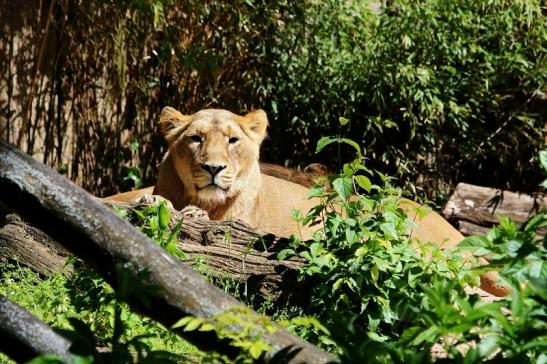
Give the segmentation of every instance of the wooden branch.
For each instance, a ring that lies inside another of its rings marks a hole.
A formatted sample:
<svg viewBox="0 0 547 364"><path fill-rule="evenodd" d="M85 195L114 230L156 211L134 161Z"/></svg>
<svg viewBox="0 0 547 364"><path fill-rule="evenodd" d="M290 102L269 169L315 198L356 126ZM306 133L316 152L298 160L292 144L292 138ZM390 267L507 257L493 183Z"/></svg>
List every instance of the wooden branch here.
<svg viewBox="0 0 547 364"><path fill-rule="evenodd" d="M148 284L155 286L155 293L148 296L149 302L138 297L127 297L129 305L170 328L178 319L187 316L208 317L224 312L233 307L242 305L219 289L207 283L197 274L180 263L126 222L121 219L94 197L42 164L32 159L4 141L0 140L0 200L23 216L30 222L45 231L65 247L91 265L116 289L117 285L116 272L119 266L127 267L135 276L143 271L148 273ZM262 338L272 346L269 356L292 350L298 351L286 362L324 363L334 361L333 357L282 329ZM213 349L230 354L233 349L211 332L185 331L179 330L174 331L204 350Z"/></svg>
<svg viewBox="0 0 547 364"><path fill-rule="evenodd" d="M446 205L442 213L447 220L459 226L460 231L465 235L482 234L495 224L499 223L499 217L509 217L521 224L527 221L536 213L547 206L547 197L540 195L534 196L490 188L482 187L464 183L459 183Z"/></svg>
<svg viewBox="0 0 547 364"><path fill-rule="evenodd" d="M26 310L0 294L0 351L6 354L18 362L23 362L31 359L39 355L48 354L55 354L64 359L65 363L73 363L69 349L72 343L58 334Z"/></svg>

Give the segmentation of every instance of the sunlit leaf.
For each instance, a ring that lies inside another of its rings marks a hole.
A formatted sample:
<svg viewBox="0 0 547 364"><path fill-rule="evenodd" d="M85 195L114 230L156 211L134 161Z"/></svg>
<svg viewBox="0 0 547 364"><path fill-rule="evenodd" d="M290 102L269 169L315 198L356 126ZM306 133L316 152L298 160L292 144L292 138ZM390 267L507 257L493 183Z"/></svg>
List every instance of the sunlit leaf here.
<svg viewBox="0 0 547 364"><path fill-rule="evenodd" d="M353 188L352 179L348 177L339 177L333 181L333 187L340 197L347 199L349 198L353 191Z"/></svg>
<svg viewBox="0 0 547 364"><path fill-rule="evenodd" d="M332 143L336 141L336 139L335 138L327 137L323 137L318 141L316 149L316 153L318 153L324 149L327 146Z"/></svg>
<svg viewBox="0 0 547 364"><path fill-rule="evenodd" d="M166 205L165 203L160 203L158 207L158 221L160 230L165 230L168 228L169 224L169 214L170 216L169 210Z"/></svg>
<svg viewBox="0 0 547 364"><path fill-rule="evenodd" d="M361 175L355 175L354 178L358 185L362 188L369 193L370 193L371 188L372 184L369 178L365 176Z"/></svg>

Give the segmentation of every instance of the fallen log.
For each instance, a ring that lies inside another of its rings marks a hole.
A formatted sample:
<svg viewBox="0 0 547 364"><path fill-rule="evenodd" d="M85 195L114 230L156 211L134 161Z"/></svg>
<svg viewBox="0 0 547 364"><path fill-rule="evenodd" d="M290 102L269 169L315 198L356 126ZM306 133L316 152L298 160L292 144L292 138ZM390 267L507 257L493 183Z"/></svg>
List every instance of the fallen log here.
<svg viewBox="0 0 547 364"><path fill-rule="evenodd" d="M47 234L33 225L28 223L8 207L0 203L0 262L14 261L21 265L29 268L42 276L48 276L53 273L61 271L64 267L66 259L71 255L65 248Z"/></svg>
<svg viewBox="0 0 547 364"><path fill-rule="evenodd" d="M148 284L155 290L145 298L137 296L125 298L130 306L169 327L181 318L190 315L200 317L210 317L242 304L202 279L198 274L183 265L149 240L128 223L118 217L98 200L49 168L26 155L4 141L0 140L0 200L13 209L31 223L47 233L66 248L92 266L117 290L118 283L116 274L118 267L123 267L136 276L146 272ZM292 354L285 362L299 362L322 363L336 361L333 357L282 329L262 337L273 348L267 358L292 350ZM186 331L176 328L175 332L204 350L215 350L234 355L233 349L212 332Z"/></svg>
<svg viewBox="0 0 547 364"><path fill-rule="evenodd" d="M302 259L294 258L282 261L276 260L277 252L286 247L288 240L269 234L263 234L240 221L232 222L227 221L219 222L195 217L170 208L170 224L172 228L183 220L180 236L181 242L179 247L191 258L181 262L196 269L196 257L202 263L203 273L216 278L228 278L245 286L247 292L253 292L266 299L284 304L305 304L309 298L307 283L298 279L297 269L302 265ZM71 256L70 252L49 235L27 222L10 209L0 204L0 261L15 261L19 264L27 267L43 276L66 269L65 264L67 257ZM141 208L148 205L141 203L127 204L116 202L107 202L108 205L124 208Z"/></svg>
<svg viewBox="0 0 547 364"><path fill-rule="evenodd" d="M500 217L509 217L521 225L527 221L535 214L547 206L547 196L539 194L535 196L473 185L465 183L459 183L446 205L442 213L444 217L458 228L463 235L476 235L486 233L491 227L499 222ZM543 229L543 235L547 232Z"/></svg>
<svg viewBox="0 0 547 364"><path fill-rule="evenodd" d="M172 230L182 220L179 248L190 256L184 263L197 269L201 269L196 264L196 257L204 264L205 274L218 278L229 278L245 285L250 292L257 293L268 300L291 304L300 304L307 303L309 296L309 287L306 282L298 279L298 270L303 264L303 259L294 257L281 261L277 260L277 253L288 246L289 240L259 231L241 221L213 221L201 216L207 216L205 211L195 212L191 209L179 211L169 206L170 226ZM115 201L104 201L107 205L128 209L143 208L149 206L150 202L139 200L133 203L123 203Z"/></svg>
<svg viewBox="0 0 547 364"><path fill-rule="evenodd" d="M48 354L54 354L62 358L65 363L73 363L72 356L69 350L72 343L60 335L26 310L0 294L0 350L18 362L22 362L27 361L39 355Z"/></svg>

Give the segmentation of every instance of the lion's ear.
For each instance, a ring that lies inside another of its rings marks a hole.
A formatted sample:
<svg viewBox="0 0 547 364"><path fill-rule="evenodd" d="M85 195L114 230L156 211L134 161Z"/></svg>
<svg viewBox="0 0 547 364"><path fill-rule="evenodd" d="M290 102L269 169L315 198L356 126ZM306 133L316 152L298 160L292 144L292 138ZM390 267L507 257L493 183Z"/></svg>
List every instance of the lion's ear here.
<svg viewBox="0 0 547 364"><path fill-rule="evenodd" d="M165 138L170 146L180 135L184 130L191 122L191 116L184 115L175 109L168 106L163 108L160 117L160 129Z"/></svg>
<svg viewBox="0 0 547 364"><path fill-rule="evenodd" d="M246 129L252 133L252 136L260 142L263 140L266 135L266 130L268 125L268 121L266 113L262 110L258 109L260 110L255 110L250 112L243 116L243 125Z"/></svg>

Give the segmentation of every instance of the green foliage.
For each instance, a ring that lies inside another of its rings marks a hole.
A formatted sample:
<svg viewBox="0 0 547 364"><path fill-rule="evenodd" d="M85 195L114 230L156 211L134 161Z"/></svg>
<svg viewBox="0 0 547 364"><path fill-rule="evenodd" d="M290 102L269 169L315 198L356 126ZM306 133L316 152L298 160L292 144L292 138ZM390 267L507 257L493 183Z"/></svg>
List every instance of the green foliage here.
<svg viewBox="0 0 547 364"><path fill-rule="evenodd" d="M54 2L48 18L48 4L43 2L39 18L30 8L5 6L8 20L0 42L0 69L6 69L0 78L8 100L31 100L16 104L3 103L0 123L7 125L4 138L21 145L31 154L38 154L98 196L154 183L164 144L157 126L158 112L168 104L190 113L213 105L237 112L264 107L272 121L262 155L269 161L308 164L314 156L314 142L322 135L336 134L339 114L355 121L349 128L370 159L368 166L397 177L399 184L417 184L431 194L440 194L460 180L520 190L534 190L541 175L534 161L543 145L547 75L545 40L547 36L541 0L454 0L387 0L378 12L370 12L369 1L297 0L211 2L143 0L115 2L84 2L65 0ZM318 159L333 168L332 158L325 156ZM37 133L43 131L44 144L38 144ZM62 110L70 110L70 118Z"/></svg>
<svg viewBox="0 0 547 364"><path fill-rule="evenodd" d="M403 152L411 170L418 171L431 167L439 174L451 173L450 181L475 180L483 185L509 185L518 190L523 184L518 180L538 178L538 169L523 161L534 159L543 143L543 124L545 116L547 69L545 61L545 41L547 33L540 1L510 1L502 0L483 2L464 0L446 2L432 0L415 3L410 1L395 1L391 8L392 12L378 19L373 48L367 65L374 71L368 80L374 87L371 97L371 114L396 122L397 128L382 137L391 141L395 136L394 156ZM419 156L433 155L434 162L420 161ZM515 148L516 142L524 148Z"/></svg>
<svg viewBox="0 0 547 364"><path fill-rule="evenodd" d="M173 329L181 327L184 331L214 331L220 339L224 339L228 341L231 346L240 350L237 356L233 359L215 352L208 353L208 357L203 358L205 361L226 363L253 363L272 349L270 345L262 340L263 335L274 332L278 329L267 316L259 315L244 307L234 307L212 317L202 318L189 316L181 319L173 325Z"/></svg>
<svg viewBox="0 0 547 364"><path fill-rule="evenodd" d="M180 241L179 236L183 221L182 219L171 229L169 225L170 219L170 214L165 201L161 201L160 203L148 205L142 208L122 209L117 209L118 214L129 221L134 225L142 232L167 251L174 256L181 259L188 259L188 257L177 245Z"/></svg>
<svg viewBox="0 0 547 364"><path fill-rule="evenodd" d="M512 286L530 279L535 280L547 275L547 265L545 261L547 257L547 238L543 233L539 233L538 229L547 227L547 212L542 212L536 215L520 228L509 218L502 217L498 226L494 227L487 235L469 237L460 244L461 249L472 249L475 256L488 256L490 260L489 269L503 267L503 275ZM537 244L542 240L544 244Z"/></svg>
<svg viewBox="0 0 547 364"><path fill-rule="evenodd" d="M545 40L547 34L540 0L476 2L472 0L445 1L431 0L393 0L380 13L369 13L366 2L315 2L306 10L304 20L289 23L281 41L272 45L277 67L264 69L269 73L262 83L269 92L266 104L275 122L272 134L272 158L291 159L291 151L296 148L311 156L314 152L310 143L302 147L301 140L316 140L322 135L333 134L338 127L336 115L343 115L355 121L351 126L352 135L366 147L364 154L371 159L367 166L396 176L399 183L416 183L416 176L420 175L419 187L434 195L447 190L447 186L463 180L473 183L523 190L533 190L539 178L539 171L535 163L530 164L543 144L547 75ZM332 157L318 158L332 167Z"/></svg>
<svg viewBox="0 0 547 364"><path fill-rule="evenodd" d="M467 249L473 248L477 256L488 255L493 261L488 267L480 267L481 271L492 270L499 271L501 276L512 288L511 296L491 303L483 302L472 296L454 294L452 282L439 280L426 289L427 299L422 306L414 308L414 314L425 318L422 323L407 329L395 345L390 345L390 355L398 355L405 362L418 359L428 352L416 354L413 350L423 347L427 349L436 343L443 343L444 349L452 358L453 362L544 362L547 358L545 354L547 347L547 307L546 303L547 271L547 238L539 234L538 230L547 226L547 216L543 211L520 228L516 227L514 222L504 219L484 237L469 237L461 243L462 248ZM457 351L460 344L471 345L467 351Z"/></svg>
<svg viewBox="0 0 547 364"><path fill-rule="evenodd" d="M193 361L200 353L192 346L150 319L142 317L132 312L126 304L119 301L119 293L115 293L109 285L88 268L83 267L79 262L74 262L75 266L74 270L69 276L59 272L44 280L28 269L4 262L0 266L0 293L23 306L42 320L68 337L75 343L73 353L85 362L105 363L153 362L158 359L174 362L185 358ZM143 276L129 281L123 278L127 271L121 267L118 271L118 286L123 287L118 291L131 296L143 296L147 289L143 284ZM51 363L56 362L54 357L46 356L35 359L36 363Z"/></svg>
<svg viewBox="0 0 547 364"><path fill-rule="evenodd" d="M354 325L366 330L368 337L380 341L397 339L406 327L417 318L406 306L420 307L426 297L425 287L438 278L453 279L458 284L451 287L461 293L465 284L477 278L462 269L461 257L441 251L436 245L412 241L407 232L416 224L406 214L401 205L400 196L401 192L390 185L390 178L381 174L372 172L363 165L362 151L356 143L346 138L322 138L318 144L318 152L332 142L344 143L355 149L357 157L353 162L344 165L342 173L331 177L321 185L310 189L310 197L318 198L321 203L304 216L298 213L293 214L301 224L312 226L322 224L310 242L295 241L292 247L279 252L279 258L297 254L307 262L300 270L303 274L320 283L314 285L310 311L330 326L337 320L347 320L354 316Z"/></svg>
<svg viewBox="0 0 547 364"><path fill-rule="evenodd" d="M294 331L338 354L344 363L425 363L445 361L459 363L494 362L542 362L547 359L544 353L547 347L547 289L547 238L539 231L547 226L547 212L540 212L520 228L511 219L504 219L485 236L468 237L455 252L440 249L431 244L412 242L407 235L408 228L413 225L400 206L399 191L390 186L388 177L370 172L362 163L362 152L357 148L357 159L343 166L343 171L310 190L310 197L318 197L321 203L306 216L297 212L293 214L300 223L312 225L323 224L310 242L293 241L293 246L279 253L280 258L297 254L307 262L301 269L302 274L312 278L313 285L311 305L303 311L318 318L322 324L316 325L305 319L299 324L298 318L292 326ZM498 271L504 282L512 288L511 296L490 303L463 289L466 285L476 283L477 273ZM477 257L489 256L491 263L485 266L469 266L468 249ZM318 151L335 141L355 147L355 143L341 137L320 139Z"/></svg>

